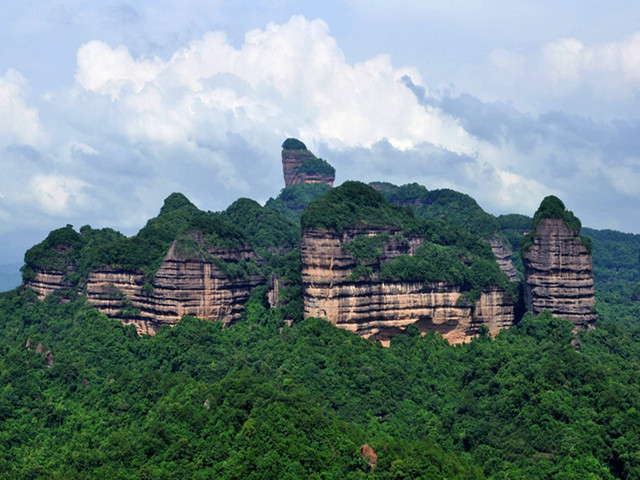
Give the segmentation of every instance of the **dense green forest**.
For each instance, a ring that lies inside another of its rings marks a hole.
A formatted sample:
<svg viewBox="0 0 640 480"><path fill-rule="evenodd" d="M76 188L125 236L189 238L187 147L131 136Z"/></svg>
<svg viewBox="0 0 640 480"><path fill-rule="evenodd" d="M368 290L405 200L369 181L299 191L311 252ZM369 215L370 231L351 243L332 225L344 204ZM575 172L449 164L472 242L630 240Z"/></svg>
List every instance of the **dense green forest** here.
<svg viewBox="0 0 640 480"><path fill-rule="evenodd" d="M450 189L440 189L429 191L423 186L416 183L399 186L384 182L377 182L370 184L389 201L402 206L409 205L413 208L417 216L428 219L444 218L463 227L473 233L485 238L491 237L498 229L499 225L497 219L483 210L474 199L467 195Z"/></svg>
<svg viewBox="0 0 640 480"><path fill-rule="evenodd" d="M451 346L434 333L421 337L413 332L394 338L387 349L315 318L281 329L281 311L268 309L260 288L247 305L246 319L228 328L187 317L175 328L163 327L156 337L138 337L133 326L126 327L103 316L79 299L63 304L57 296L40 303L28 292L9 292L0 298L0 471L3 478L271 478L492 479L524 478L555 479L640 478L640 330L635 312L624 304L611 304L604 312L596 330L573 335L571 323L544 314L537 318L528 315L516 326L492 339L483 336L468 344ZM373 472L359 450L363 444L371 445L379 459Z"/></svg>
<svg viewBox="0 0 640 480"><path fill-rule="evenodd" d="M313 183L309 184L301 183L284 188L276 198L271 198L265 203L265 207L276 210L290 220L299 223L302 214L305 208L314 200L320 197L332 188L328 184L322 183Z"/></svg>

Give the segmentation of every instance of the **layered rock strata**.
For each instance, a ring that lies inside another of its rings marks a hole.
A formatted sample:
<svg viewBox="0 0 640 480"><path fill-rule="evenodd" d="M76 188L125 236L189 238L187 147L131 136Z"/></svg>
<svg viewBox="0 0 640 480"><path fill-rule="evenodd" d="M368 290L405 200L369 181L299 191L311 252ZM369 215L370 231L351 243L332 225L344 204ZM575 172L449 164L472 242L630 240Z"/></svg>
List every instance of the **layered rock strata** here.
<svg viewBox="0 0 640 480"><path fill-rule="evenodd" d="M590 329L597 318L595 311L595 294L592 256L582 243L577 232L568 227L562 219L547 219L540 220L533 237L533 244L523 259L525 270L524 296L526 309L536 314L548 309L555 315L572 321L580 329Z"/></svg>
<svg viewBox="0 0 640 480"><path fill-rule="evenodd" d="M520 281L517 271L512 262L511 257L513 253L510 249L506 247L503 241L496 235L493 236L485 241L490 245L492 251L496 257L498 264L503 272L507 275L510 281Z"/></svg>
<svg viewBox="0 0 640 480"><path fill-rule="evenodd" d="M333 186L335 178L335 173L330 175L313 172L301 171L302 167L305 162L316 159L315 155L306 149L287 149L283 148L282 155L283 172L286 187L301 183L324 183Z"/></svg>
<svg viewBox="0 0 640 480"><path fill-rule="evenodd" d="M163 325L174 325L185 315L197 316L206 320L219 320L226 324L232 323L240 319L243 307L256 286L264 282L264 277L254 274L232 279L219 268L220 262L234 263L258 257L249 247L210 250L210 259L186 259L177 254L175 241L164 259L152 282L148 283L142 272L132 272L103 267L90 273L85 289L88 301L95 305L97 309L111 318L116 318L127 324L134 324L139 334L153 334ZM63 272L36 271L35 280L26 282L25 286L34 290L40 298L69 286L63 282Z"/></svg>
<svg viewBox="0 0 640 480"><path fill-rule="evenodd" d="M62 270L51 268L45 268L36 270L33 278L27 279L23 282L25 287L31 289L35 292L39 299L43 299L45 297L58 291L72 289L73 285L67 280L67 275L75 271L75 267L71 266L66 270Z"/></svg>
<svg viewBox="0 0 640 480"><path fill-rule="evenodd" d="M339 327L344 328L362 336L378 339L385 343L414 324L423 332L434 330L440 333L452 343L466 342L476 334L480 325L486 325L492 335L514 323L515 302L502 290L497 288L486 288L473 306L464 295L460 286L438 282L429 284L381 279L375 275L364 280L350 277L358 263L344 245L361 235L373 236L388 232L391 240L384 245L381 257L375 261L383 264L401 254L414 254L423 241L420 237L397 236L398 232L391 228L363 226L355 226L338 233L321 230L311 230L304 233L301 246L304 317L324 317Z"/></svg>

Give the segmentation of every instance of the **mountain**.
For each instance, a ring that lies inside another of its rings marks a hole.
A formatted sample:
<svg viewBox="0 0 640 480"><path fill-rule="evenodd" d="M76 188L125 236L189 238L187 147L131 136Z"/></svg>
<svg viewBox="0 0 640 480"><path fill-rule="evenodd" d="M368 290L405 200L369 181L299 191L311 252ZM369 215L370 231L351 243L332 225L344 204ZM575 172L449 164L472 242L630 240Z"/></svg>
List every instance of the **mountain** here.
<svg viewBox="0 0 640 480"><path fill-rule="evenodd" d="M288 138L283 144L282 157L283 171L286 188L298 184L310 184L321 183L332 187L335 177L335 169L326 161L317 157L307 149L304 143L294 138Z"/></svg>
<svg viewBox="0 0 640 480"><path fill-rule="evenodd" d="M0 294L0 478L158 478L495 479L628 479L640 477L640 383L638 355L640 348L640 284L639 279L640 235L584 229L558 198L546 197L533 217L518 215L489 216L471 198L452 190L434 194L419 186L374 188L359 182L347 182L335 188L321 183L294 183L264 206L243 197L221 212L201 211L182 194L173 193L139 233L129 238L113 230L64 226L25 253L24 288ZM594 283L598 318L571 318L566 305L592 308ZM517 268L518 282L510 281L508 265ZM519 310L528 302L530 310L552 309L536 314Z"/></svg>
<svg viewBox="0 0 640 480"><path fill-rule="evenodd" d="M492 335L516 323L522 315L521 285L510 243L527 239L518 227L524 227L522 217L496 218L484 212L472 198L452 190L429 191L416 184L399 187L386 183L368 185L349 181L336 188L303 174L263 207L249 199L239 199L223 212L200 211L181 193L169 195L156 218L150 219L135 237L127 238L110 229L95 230L86 225L77 232L69 225L55 231L25 254L24 284L42 300L51 293L69 299L81 293L105 315L136 326L138 333L155 334L162 325L176 325L185 314L231 324L241 319L247 300L258 291L272 308L276 308L284 324L317 315L360 335L380 340L387 345L390 339L413 328L422 334L435 330L453 343L468 341L485 329ZM559 277L545 262L544 252L537 261L538 274L524 279L525 307L537 313L548 307L553 313L573 319L576 327L587 328L595 318L591 255L584 256L583 276L592 289L579 294L573 309L588 312L584 323L559 306L567 299L567 290L544 291L540 296L552 298L548 303L533 302L531 295ZM283 145L283 168L286 178L293 172L311 172L299 167L316 158L298 139L287 139ZM550 250L566 251L569 237L549 239ZM539 211L533 219L533 229L537 226Z"/></svg>
<svg viewBox="0 0 640 480"><path fill-rule="evenodd" d="M423 333L430 330L439 332L452 343L469 340L482 324L493 334L515 323L518 289L500 269L489 246L479 238L460 227L442 220L425 221L408 210L387 202L384 197L369 186L356 182L346 182L310 204L302 216L303 235L301 248L304 313L306 317L315 316L329 319L332 323L364 336L378 339L386 343L393 337L413 326Z"/></svg>
<svg viewBox="0 0 640 480"><path fill-rule="evenodd" d="M549 196L544 199L533 217L532 229L520 246L520 252L525 268L524 292L525 296L525 307L530 311L537 314L548 310L553 314L572 321L577 327L591 329L596 321L594 278L591 240L578 236L582 225L572 212L567 210L561 200L554 196Z"/></svg>

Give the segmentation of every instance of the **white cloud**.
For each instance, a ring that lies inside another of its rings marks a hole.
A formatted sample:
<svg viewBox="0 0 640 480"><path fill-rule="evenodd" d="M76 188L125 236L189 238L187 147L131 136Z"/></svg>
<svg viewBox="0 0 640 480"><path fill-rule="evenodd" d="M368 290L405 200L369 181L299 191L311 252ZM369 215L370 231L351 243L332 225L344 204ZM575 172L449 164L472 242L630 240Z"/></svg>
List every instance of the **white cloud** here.
<svg viewBox="0 0 640 480"><path fill-rule="evenodd" d="M501 49L493 52L489 58L492 67L503 76L502 82L528 88L542 96L553 95L560 97L576 94L590 95L601 100L630 98L640 92L640 31L619 40L588 45L576 38L559 38L543 45L538 51L531 54L525 54Z"/></svg>
<svg viewBox="0 0 640 480"><path fill-rule="evenodd" d="M14 143L33 145L41 145L46 139L41 127L37 109L27 105L28 88L26 80L19 72L9 69L0 79L0 145L6 145Z"/></svg>
<svg viewBox="0 0 640 480"><path fill-rule="evenodd" d="M77 56L78 69L76 73L76 81L86 89L109 96L114 100L118 99L123 90L129 90L135 93L140 92L147 82L153 81L161 70L160 59L150 59L134 60L130 55L126 47L122 46L112 49L102 41L92 41L82 46L79 50Z"/></svg>
<svg viewBox="0 0 640 480"><path fill-rule="evenodd" d="M46 213L58 216L70 214L70 209L80 207L84 207L87 201L87 197L83 192L84 188L89 187L87 183L77 178L70 176L50 174L51 175L39 174L31 178L30 183L31 191L40 206Z"/></svg>
<svg viewBox="0 0 640 480"><path fill-rule="evenodd" d="M208 120L220 130L210 133L220 139L230 130L251 136L254 129L270 128L282 132L299 131L311 144L315 140L338 146L369 146L385 137L398 148L410 148L424 140L462 154L474 150L474 143L457 123L434 110L420 106L400 79L407 74L418 82L420 78L415 68L394 68L388 55L380 55L364 62L349 65L324 22L295 16L283 25L269 24L265 29L247 32L241 49L233 48L222 33L211 33L179 50L166 63L156 59L133 59L125 47L112 48L101 42L91 42L81 48L78 54L77 83L88 90L109 97L121 107L126 135L137 141L159 141L172 144L192 142L198 124Z"/></svg>

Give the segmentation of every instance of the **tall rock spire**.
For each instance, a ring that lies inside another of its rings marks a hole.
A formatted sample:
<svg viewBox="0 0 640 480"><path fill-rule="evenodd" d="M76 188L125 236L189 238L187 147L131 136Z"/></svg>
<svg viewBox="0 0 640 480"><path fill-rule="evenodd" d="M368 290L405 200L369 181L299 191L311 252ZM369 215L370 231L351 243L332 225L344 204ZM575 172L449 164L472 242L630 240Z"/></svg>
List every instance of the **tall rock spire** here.
<svg viewBox="0 0 640 480"><path fill-rule="evenodd" d="M307 149L304 143L294 138L289 138L283 143L282 158L284 178L286 187L301 183L324 183L332 186L335 179L335 169L326 161L317 157Z"/></svg>
<svg viewBox="0 0 640 480"><path fill-rule="evenodd" d="M544 199L534 217L531 233L526 237L521 250L525 271L525 279L524 292L526 309L536 314L548 309L556 316L571 320L578 329L590 329L597 318L595 310L595 294L592 256L590 243L578 235L581 227L580 221L571 212L566 210L563 204L557 197L551 196Z"/></svg>

